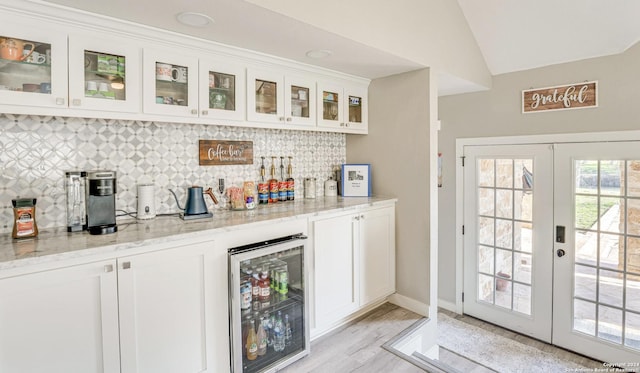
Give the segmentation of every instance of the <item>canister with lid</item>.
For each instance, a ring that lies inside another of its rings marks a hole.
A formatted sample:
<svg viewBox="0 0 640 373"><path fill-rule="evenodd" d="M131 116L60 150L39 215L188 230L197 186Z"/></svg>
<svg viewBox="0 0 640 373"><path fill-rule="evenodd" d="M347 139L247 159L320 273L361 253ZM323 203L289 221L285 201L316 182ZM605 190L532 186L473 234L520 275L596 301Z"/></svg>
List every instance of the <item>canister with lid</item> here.
<svg viewBox="0 0 640 373"><path fill-rule="evenodd" d="M304 181L304 196L305 198L314 199L316 198L316 178L305 178Z"/></svg>

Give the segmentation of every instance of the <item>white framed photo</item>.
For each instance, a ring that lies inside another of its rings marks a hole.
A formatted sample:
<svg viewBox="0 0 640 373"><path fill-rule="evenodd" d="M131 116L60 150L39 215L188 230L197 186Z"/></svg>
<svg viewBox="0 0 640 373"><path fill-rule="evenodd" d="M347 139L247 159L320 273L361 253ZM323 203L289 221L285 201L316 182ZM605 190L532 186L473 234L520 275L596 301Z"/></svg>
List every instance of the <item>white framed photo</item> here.
<svg viewBox="0 0 640 373"><path fill-rule="evenodd" d="M342 164L342 193L344 197L371 197L371 164Z"/></svg>

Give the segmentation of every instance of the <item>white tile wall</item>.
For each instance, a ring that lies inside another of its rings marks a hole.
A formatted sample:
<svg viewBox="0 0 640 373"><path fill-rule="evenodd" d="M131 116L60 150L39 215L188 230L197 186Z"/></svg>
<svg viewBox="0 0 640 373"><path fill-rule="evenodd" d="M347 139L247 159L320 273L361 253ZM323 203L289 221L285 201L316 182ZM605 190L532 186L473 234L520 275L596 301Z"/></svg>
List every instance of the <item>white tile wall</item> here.
<svg viewBox="0 0 640 373"><path fill-rule="evenodd" d="M10 233L13 226L11 199L18 197L37 197L37 222L40 229L66 225L66 198L63 184L64 172L68 170L115 170L118 174L117 209L136 212L136 184L153 183L156 187L156 205L158 213L178 212L173 198L167 189L174 188L183 203L186 187L193 185L210 186L216 190L218 178L224 178L227 185L249 180L258 181L261 156L266 156L267 177L272 156L293 156L293 176L296 181L296 198L302 198L303 177L316 177L318 196L323 194L323 181L332 176L332 170L346 161L346 139L345 134L249 128L193 124L37 116L0 114L0 226L0 233ZM233 166L198 166L198 143L199 139L235 140L254 141L254 164ZM279 178L279 157L276 170ZM285 172L288 161L285 157Z"/></svg>

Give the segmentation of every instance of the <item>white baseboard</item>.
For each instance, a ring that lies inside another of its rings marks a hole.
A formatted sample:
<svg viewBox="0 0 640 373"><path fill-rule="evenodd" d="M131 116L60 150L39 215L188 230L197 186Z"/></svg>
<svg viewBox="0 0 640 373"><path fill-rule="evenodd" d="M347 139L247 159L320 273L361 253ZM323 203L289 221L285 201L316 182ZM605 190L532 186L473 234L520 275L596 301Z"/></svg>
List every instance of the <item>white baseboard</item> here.
<svg viewBox="0 0 640 373"><path fill-rule="evenodd" d="M429 317L429 312L428 314L429 306L426 304L418 301L408 297L395 293L390 296L388 300L391 303L403 308L407 309L420 315L425 317Z"/></svg>
<svg viewBox="0 0 640 373"><path fill-rule="evenodd" d="M447 301L440 299L438 299L438 307L440 307L446 310L453 312L458 313L456 304L452 302Z"/></svg>

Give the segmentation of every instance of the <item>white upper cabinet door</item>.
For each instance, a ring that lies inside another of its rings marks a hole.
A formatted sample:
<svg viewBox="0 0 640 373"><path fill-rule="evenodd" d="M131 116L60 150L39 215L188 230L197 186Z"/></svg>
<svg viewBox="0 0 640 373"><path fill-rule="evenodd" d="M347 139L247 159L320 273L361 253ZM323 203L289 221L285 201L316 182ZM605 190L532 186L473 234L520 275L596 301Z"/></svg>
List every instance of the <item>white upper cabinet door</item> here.
<svg viewBox="0 0 640 373"><path fill-rule="evenodd" d="M285 114L284 75L280 73L276 72L261 70L247 69L247 120L255 122L278 123L285 124Z"/></svg>
<svg viewBox="0 0 640 373"><path fill-rule="evenodd" d="M341 129L344 128L344 104L346 101L343 97L343 87L337 85L325 83L318 83L317 107L318 107L317 117L318 127L337 128Z"/></svg>
<svg viewBox="0 0 640 373"><path fill-rule="evenodd" d="M125 40L114 38L104 39L98 34L69 35L69 91L70 107L78 109L99 110L137 113L141 111L141 49L134 44L129 43Z"/></svg>
<svg viewBox="0 0 640 373"><path fill-rule="evenodd" d="M175 50L165 52L149 49L144 49L143 56L143 109L145 113L186 117L198 117L198 106L199 102L198 95L198 58L187 55Z"/></svg>
<svg viewBox="0 0 640 373"><path fill-rule="evenodd" d="M25 106L58 107L67 107L67 40L66 33L57 26L41 20L33 20L34 25L24 21L17 23L4 17L0 25L0 105L18 105Z"/></svg>
<svg viewBox="0 0 640 373"><path fill-rule="evenodd" d="M316 103L315 94L316 88L315 80L311 79L306 79L301 77L285 76L285 123L293 125L315 126L316 122L316 116L315 109Z"/></svg>
<svg viewBox="0 0 640 373"><path fill-rule="evenodd" d="M345 127L350 130L359 130L365 132L368 130L368 93L367 88L357 87L349 87L351 86L345 88L343 98L345 100L343 106L345 112L343 116L344 118Z"/></svg>
<svg viewBox="0 0 640 373"><path fill-rule="evenodd" d="M245 119L246 111L246 83L245 79L246 75L245 69L236 64L232 64L206 59L200 59L200 87L199 91L200 105L200 116L203 118L210 118L234 120L241 121Z"/></svg>

